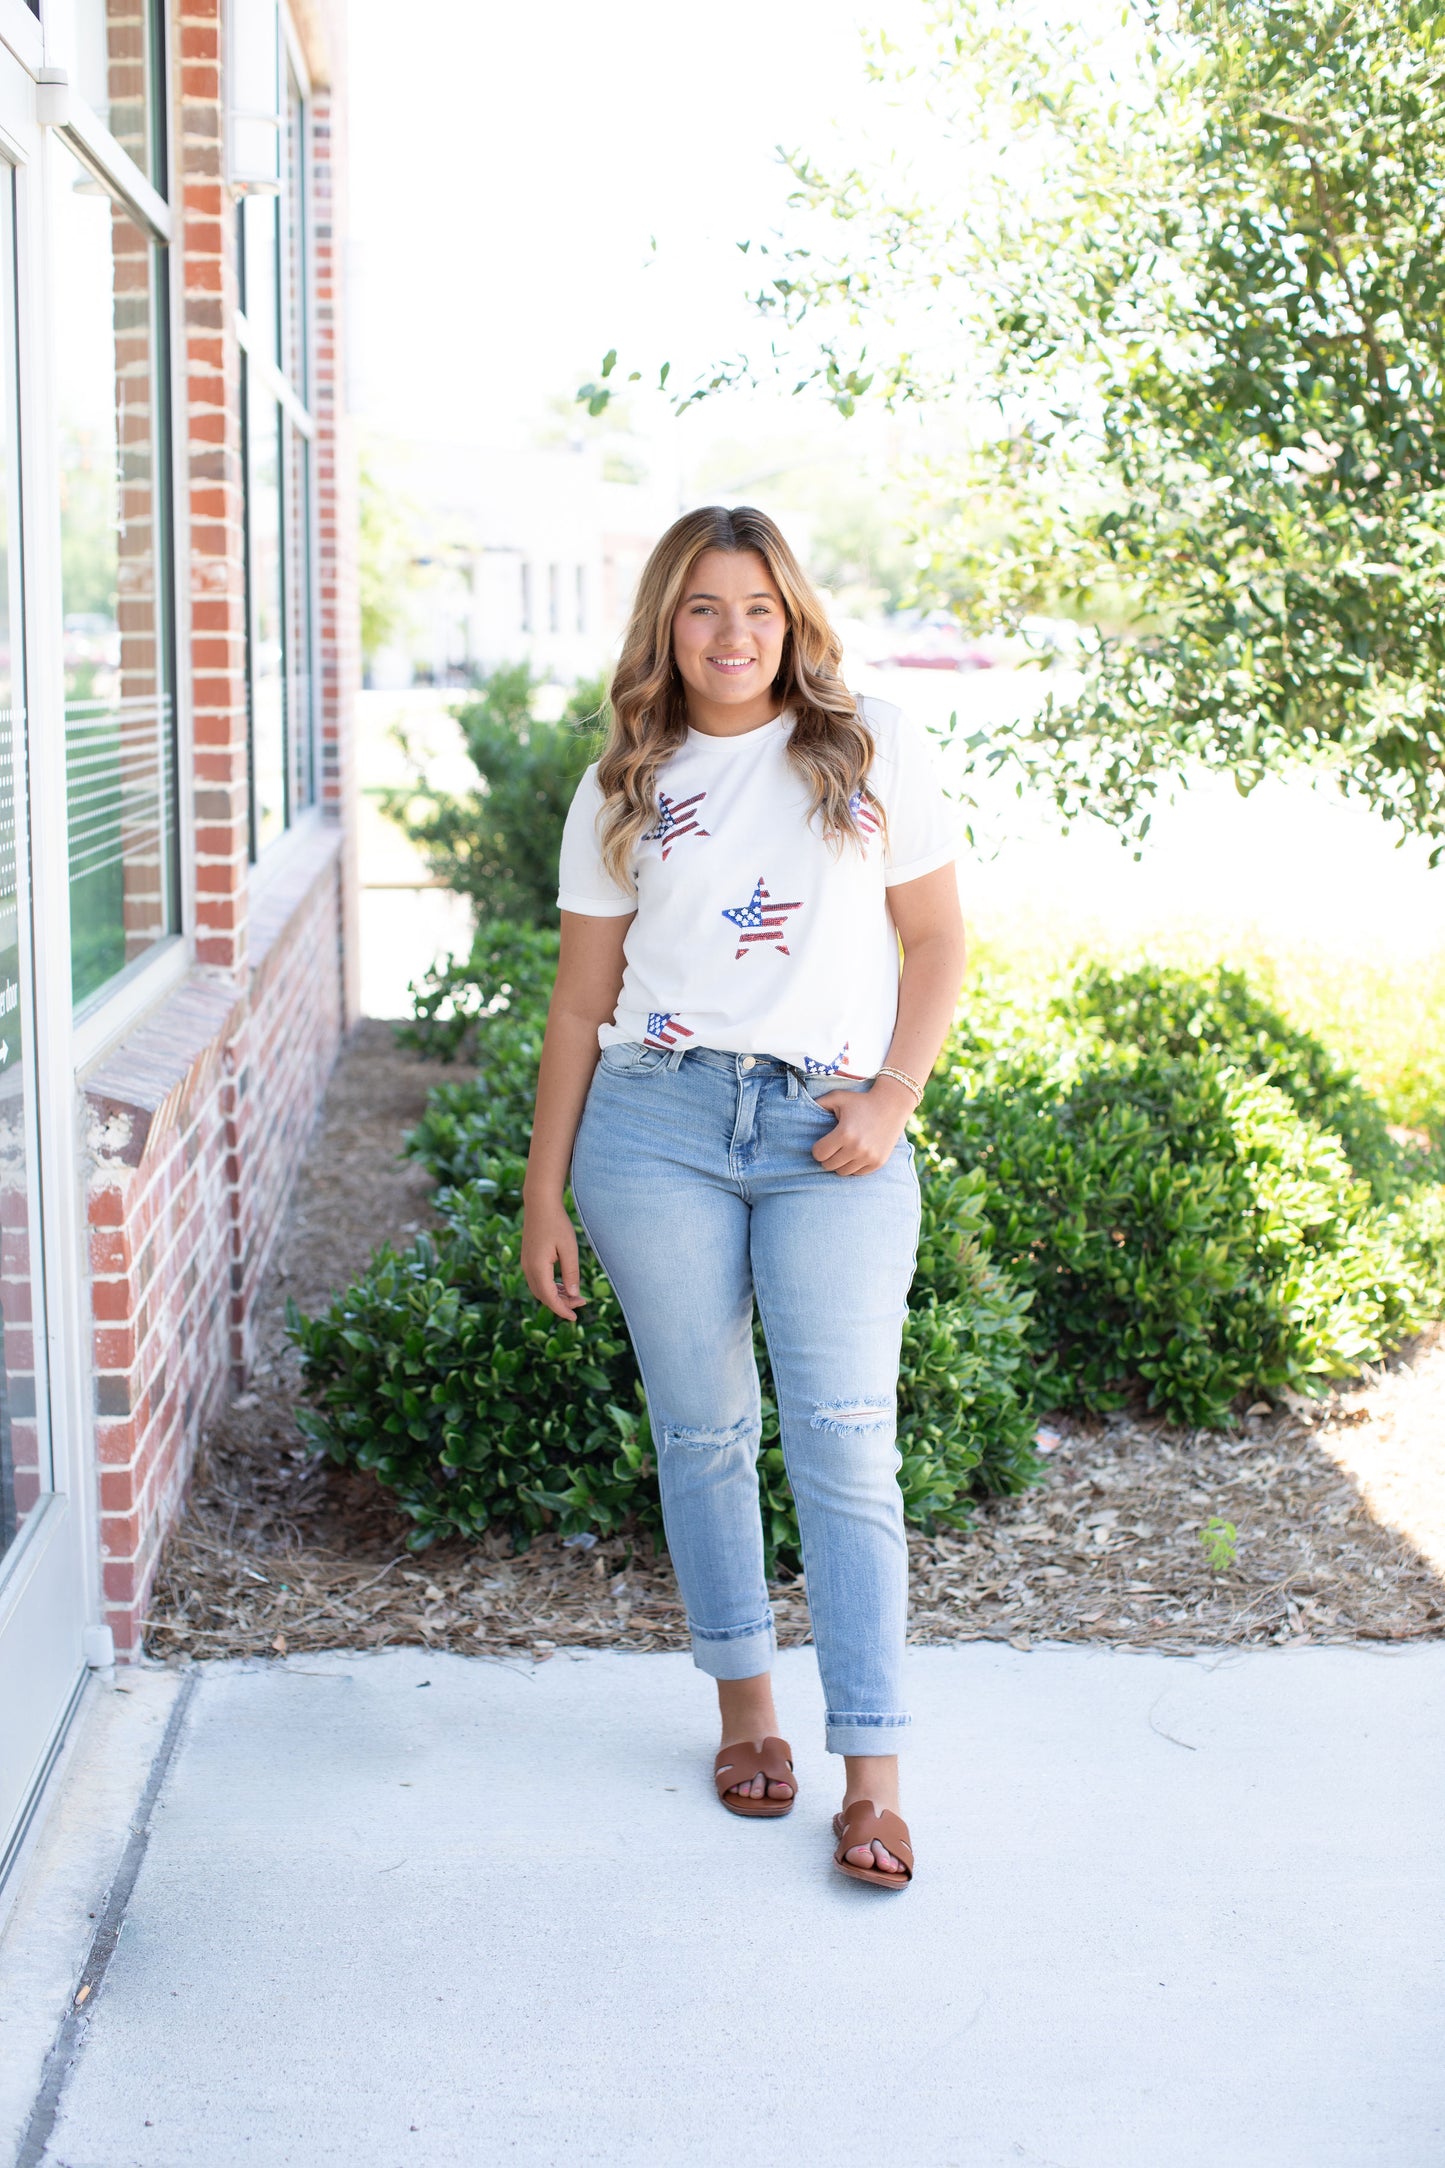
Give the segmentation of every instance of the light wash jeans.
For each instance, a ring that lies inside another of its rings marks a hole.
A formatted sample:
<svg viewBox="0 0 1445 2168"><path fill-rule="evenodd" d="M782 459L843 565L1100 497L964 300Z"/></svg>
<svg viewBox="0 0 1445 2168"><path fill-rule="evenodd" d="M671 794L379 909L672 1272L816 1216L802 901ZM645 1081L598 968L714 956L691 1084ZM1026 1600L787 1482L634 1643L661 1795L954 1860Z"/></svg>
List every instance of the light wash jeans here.
<svg viewBox="0 0 1445 2168"><path fill-rule="evenodd" d="M757 1479L760 1397L751 1330L755 1294L770 1354L787 1472L797 1507L809 1604L827 1710L826 1746L839 1754L895 1753L909 1721L901 1695L908 1573L894 1420L901 1333L916 1254L920 1202L910 1146L903 1139L885 1166L859 1177L830 1174L810 1155L835 1118L814 1100L831 1090L866 1087L825 1076L802 1076L779 1060L696 1049L664 1051L626 1042L602 1050L575 1143L571 1187L586 1232L620 1300L643 1376L657 1456L667 1540L689 1621L695 1663L716 1679L748 1678L771 1668L776 1644L765 1581Z"/></svg>

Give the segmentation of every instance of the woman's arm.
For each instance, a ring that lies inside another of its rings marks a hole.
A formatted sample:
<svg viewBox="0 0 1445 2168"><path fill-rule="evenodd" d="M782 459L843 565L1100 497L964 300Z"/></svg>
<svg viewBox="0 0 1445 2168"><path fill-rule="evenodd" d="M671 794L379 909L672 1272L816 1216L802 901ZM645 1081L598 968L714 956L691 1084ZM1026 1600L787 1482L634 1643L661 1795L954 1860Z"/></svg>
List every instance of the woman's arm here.
<svg viewBox="0 0 1445 2168"><path fill-rule="evenodd" d="M955 1013L966 960L966 941L953 864L887 890L888 904L903 947L903 960L896 1025L886 1062L925 1084ZM867 1092L841 1092L819 1096L818 1103L836 1114L838 1126L814 1147L814 1158L837 1174L862 1174L882 1165L892 1152L915 1105L913 1094L895 1079L880 1075Z"/></svg>
<svg viewBox="0 0 1445 2168"><path fill-rule="evenodd" d="M623 943L633 915L590 916L562 911L560 959L541 1054L531 1143L523 1192L522 1268L531 1293L558 1316L574 1321L581 1304L577 1236L563 1204L573 1146L598 1056L598 1028L615 1015L624 969Z"/></svg>

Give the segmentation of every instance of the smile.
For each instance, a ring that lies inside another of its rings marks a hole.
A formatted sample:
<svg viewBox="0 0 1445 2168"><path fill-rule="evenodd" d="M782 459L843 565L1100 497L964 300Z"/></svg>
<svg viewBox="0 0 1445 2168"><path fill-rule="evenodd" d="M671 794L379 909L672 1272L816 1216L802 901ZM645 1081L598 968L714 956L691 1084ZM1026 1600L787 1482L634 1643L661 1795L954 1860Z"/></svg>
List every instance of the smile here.
<svg viewBox="0 0 1445 2168"><path fill-rule="evenodd" d="M710 656L706 659L712 667L728 672L738 672L753 666L755 659L750 657L732 657Z"/></svg>

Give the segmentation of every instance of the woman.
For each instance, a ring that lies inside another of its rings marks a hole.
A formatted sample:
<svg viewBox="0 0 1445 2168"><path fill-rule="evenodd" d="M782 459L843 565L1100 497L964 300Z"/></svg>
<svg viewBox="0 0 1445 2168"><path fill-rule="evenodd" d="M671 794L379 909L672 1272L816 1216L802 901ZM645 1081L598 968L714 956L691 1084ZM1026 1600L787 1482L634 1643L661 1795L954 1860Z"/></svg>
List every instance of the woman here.
<svg viewBox="0 0 1445 2168"><path fill-rule="evenodd" d="M601 760L582 778L560 853L561 959L544 1042L525 1194L523 1265L531 1291L562 1319L580 1310L577 1239L563 1202L569 1173L579 1216L622 1305L645 1385L670 1551L687 1611L695 1663L717 1681L722 1739L713 1781L734 1814L785 1815L797 1795L789 1746L778 1737L770 1674L775 1648L758 1499L759 1388L750 1329L755 1295L769 1349L827 1710L826 1746L846 1763L835 1864L876 1887L906 1887L914 1861L897 1791L908 1570L894 1424L900 1337L918 1233L918 1190L905 1130L952 1018L965 964L953 821L925 739L893 707L849 695L838 674L841 644L775 523L757 510L709 508L679 518L649 558L611 688L612 726Z"/></svg>

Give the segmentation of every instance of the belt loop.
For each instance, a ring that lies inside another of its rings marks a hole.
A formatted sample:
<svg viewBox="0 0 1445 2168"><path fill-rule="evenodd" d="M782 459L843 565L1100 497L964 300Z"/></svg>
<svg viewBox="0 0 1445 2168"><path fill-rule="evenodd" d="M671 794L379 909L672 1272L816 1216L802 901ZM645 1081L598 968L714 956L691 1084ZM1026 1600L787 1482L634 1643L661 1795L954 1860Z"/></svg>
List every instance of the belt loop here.
<svg viewBox="0 0 1445 2168"><path fill-rule="evenodd" d="M798 1073L790 1063L787 1067L787 1095L789 1099L799 1096L799 1082Z"/></svg>
<svg viewBox="0 0 1445 2168"><path fill-rule="evenodd" d="M669 1053L666 1065L670 1072L675 1073L679 1068L688 1049L682 1046L678 1046Z"/></svg>

